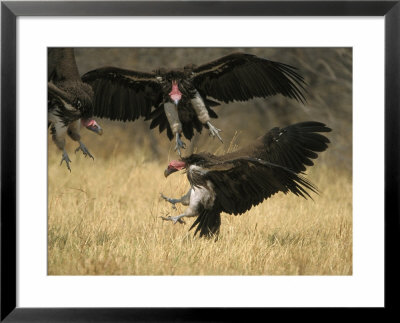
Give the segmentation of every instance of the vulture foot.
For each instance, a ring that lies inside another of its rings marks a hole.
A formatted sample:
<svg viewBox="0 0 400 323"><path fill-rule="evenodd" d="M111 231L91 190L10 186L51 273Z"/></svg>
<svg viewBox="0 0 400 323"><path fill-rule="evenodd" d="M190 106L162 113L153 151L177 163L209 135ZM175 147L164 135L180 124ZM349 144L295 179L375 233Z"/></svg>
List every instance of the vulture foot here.
<svg viewBox="0 0 400 323"><path fill-rule="evenodd" d="M88 156L94 160L94 158L83 143L80 140L79 142L79 146L75 151L76 154L79 150L81 150L86 158Z"/></svg>
<svg viewBox="0 0 400 323"><path fill-rule="evenodd" d="M174 225L175 224L178 222L182 224L185 224L185 221L181 218L185 216L182 213L182 215L180 215L172 217L171 216L165 217L161 216L162 219L168 221L173 221Z"/></svg>
<svg viewBox="0 0 400 323"><path fill-rule="evenodd" d="M185 143L181 141L180 136L180 134L178 133L176 133L176 142L175 151L179 152L178 153L180 157L181 156L181 152L180 148L184 149L186 148L186 144Z"/></svg>
<svg viewBox="0 0 400 323"><path fill-rule="evenodd" d="M160 192L161 197L165 200L172 204L172 208L175 209L176 209L176 208L175 204L180 202L180 200L179 199L175 199L169 198L165 196L161 193Z"/></svg>
<svg viewBox="0 0 400 323"><path fill-rule="evenodd" d="M219 129L215 127L208 121L207 124L208 127L210 132L210 136L215 137L216 135L218 139L223 143L223 141L219 133L220 131L221 133L221 129Z"/></svg>
<svg viewBox="0 0 400 323"><path fill-rule="evenodd" d="M61 166L63 161L65 161L66 164L69 171L71 172L71 169L69 163L72 161L69 158L69 157L66 151L64 149L62 156L61 163L60 161L60 166Z"/></svg>

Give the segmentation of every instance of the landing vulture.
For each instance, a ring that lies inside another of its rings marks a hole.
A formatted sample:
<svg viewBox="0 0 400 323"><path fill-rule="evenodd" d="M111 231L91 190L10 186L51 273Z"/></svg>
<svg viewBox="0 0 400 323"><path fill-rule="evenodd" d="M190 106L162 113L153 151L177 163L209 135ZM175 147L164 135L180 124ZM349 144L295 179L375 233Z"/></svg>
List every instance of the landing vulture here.
<svg viewBox="0 0 400 323"><path fill-rule="evenodd" d="M330 141L324 136L318 133L332 131L322 123L310 121L296 124L280 129L274 128L247 147L238 151L219 156L208 153L193 154L178 161L171 161L165 172L165 177L179 170L185 169L191 186L189 192L179 199L168 198L161 194L164 199L173 204L180 203L190 206L182 214L174 217L161 217L165 220L183 223L183 217L197 217L190 229L196 228L195 233L199 232L201 237L210 237L218 234L221 223L221 212L237 215L246 212L253 206L257 205L278 192L291 193L304 198L310 197L309 192L318 193L317 188L301 175L306 170L306 166L313 166L313 160L318 157L318 153L326 150Z"/></svg>
<svg viewBox="0 0 400 323"><path fill-rule="evenodd" d="M93 70L85 74L81 79L93 86L94 94L94 115L98 117L105 117L113 120L132 121L142 117L152 121L150 125L151 129L158 127L160 132L167 130L167 135L171 141L175 136L176 144L175 148L181 156L180 148L184 148L185 144L181 140L181 133L189 140L194 136L194 129L201 133L203 126L207 128L212 136L216 136L222 141L218 129L211 124L210 118L217 118L217 114L211 109L223 102L244 101L258 97L264 98L278 94L304 102L305 98L302 92L304 83L303 77L299 75L294 67L281 63L272 61L249 54L241 53L234 53L200 66L188 65L183 68L170 70L158 69L151 73L129 70L113 67L106 67Z"/></svg>
<svg viewBox="0 0 400 323"><path fill-rule="evenodd" d="M48 50L48 123L51 130L53 140L59 149L63 151L61 162L65 161L67 168L71 171L69 163L71 162L65 148L65 137L67 133L74 141L79 141L79 146L76 151L81 150L85 156L93 157L80 139L80 127L82 125L98 134L102 135L102 128L92 119L93 113L93 91L90 85L85 83L81 80L75 60L74 51L72 48L52 48Z"/></svg>

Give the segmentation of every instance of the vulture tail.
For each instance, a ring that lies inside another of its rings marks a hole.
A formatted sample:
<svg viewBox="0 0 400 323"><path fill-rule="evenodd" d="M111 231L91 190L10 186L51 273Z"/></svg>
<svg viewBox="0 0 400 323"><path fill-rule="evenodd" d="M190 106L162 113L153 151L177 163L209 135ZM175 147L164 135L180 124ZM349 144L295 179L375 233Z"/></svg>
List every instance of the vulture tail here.
<svg viewBox="0 0 400 323"><path fill-rule="evenodd" d="M196 227L194 235L196 235L199 231L200 237L205 237L210 238L218 236L221 224L221 220L220 211L213 210L209 210L205 209L206 210L201 211L199 215L190 228L189 231Z"/></svg>

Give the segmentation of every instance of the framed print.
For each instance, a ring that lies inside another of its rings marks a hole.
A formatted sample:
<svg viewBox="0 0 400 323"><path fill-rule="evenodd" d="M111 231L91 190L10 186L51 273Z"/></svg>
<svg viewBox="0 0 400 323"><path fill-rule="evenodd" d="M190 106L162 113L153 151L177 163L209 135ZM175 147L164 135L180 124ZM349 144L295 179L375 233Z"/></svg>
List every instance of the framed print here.
<svg viewBox="0 0 400 323"><path fill-rule="evenodd" d="M1 188L1 319L6 322L29 321L185 321L234 320L239 307L247 316L273 308L327 308L370 307L392 309L393 301L387 290L396 285L393 256L398 250L398 189L399 27L400 4L396 1L206 1L38 2L2 1ZM48 112L41 108L47 102Z"/></svg>

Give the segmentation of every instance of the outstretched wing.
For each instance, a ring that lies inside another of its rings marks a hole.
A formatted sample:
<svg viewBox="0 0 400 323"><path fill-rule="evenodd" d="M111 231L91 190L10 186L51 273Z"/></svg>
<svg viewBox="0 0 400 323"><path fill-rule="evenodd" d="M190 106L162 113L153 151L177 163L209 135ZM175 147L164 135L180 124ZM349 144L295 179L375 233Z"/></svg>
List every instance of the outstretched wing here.
<svg viewBox="0 0 400 323"><path fill-rule="evenodd" d="M282 94L286 97L293 98L301 102L305 102L305 98L302 92L305 84L302 76L297 73L295 68L289 65L264 59L250 54L238 53L234 53L221 58L193 69L193 83L202 96L207 96L226 103L234 101L245 101L257 97L267 97L278 94Z"/></svg>
<svg viewBox="0 0 400 323"><path fill-rule="evenodd" d="M304 178L285 168L274 164L251 158L238 158L238 159L227 161L206 169L193 168L188 170L188 176L189 180L193 186L202 183L207 183L206 187L210 190L215 197L212 207L202 209L190 229L196 228L195 233L200 232L200 237L205 236L210 237L218 234L221 223L220 213L224 212L237 215L243 213L264 200L279 192L287 193L291 192L297 195L306 198L310 196L306 189L317 193L317 189L309 182Z"/></svg>
<svg viewBox="0 0 400 323"><path fill-rule="evenodd" d="M305 170L305 166L313 165L312 159L319 157L317 153L326 150L329 139L317 132L330 132L332 130L320 122L303 122L282 129L274 128L265 135L256 140L256 143L238 151L220 156L205 154L192 155L187 159L196 160L204 160L199 172L197 168L189 168L188 178L193 186L203 186L208 180L212 183L220 208L227 213L241 214L277 192L291 193L306 198L310 196L307 190L317 192L316 188L299 173Z"/></svg>
<svg viewBox="0 0 400 323"><path fill-rule="evenodd" d="M289 126L281 129L277 127L271 130L263 136L257 139L254 144L245 149L245 153L249 156L283 166L297 173L305 171L307 166L313 166L314 164L312 160L318 158L318 153L326 150L330 142L328 138L321 134L332 131L325 124L313 121L308 121L295 124ZM235 153L244 154L239 151Z"/></svg>
<svg viewBox="0 0 400 323"><path fill-rule="evenodd" d="M88 72L82 76L82 81L91 85L94 92L94 116L102 118L107 118L111 120L126 121L133 121L141 117L148 117L153 106L158 106L162 99L162 89L160 84L157 79L155 74L134 71L111 67L105 67Z"/></svg>
<svg viewBox="0 0 400 323"><path fill-rule="evenodd" d="M243 213L264 200L281 191L286 194L290 192L298 196L305 198L311 197L307 190L317 193L317 188L303 177L288 169L279 165L248 157L243 157L228 161L216 166L220 169L213 170L213 166L204 176L204 180L208 180L213 184L213 188L216 195L216 207L219 207L224 212L237 215ZM224 170L220 170L223 165L227 168Z"/></svg>

